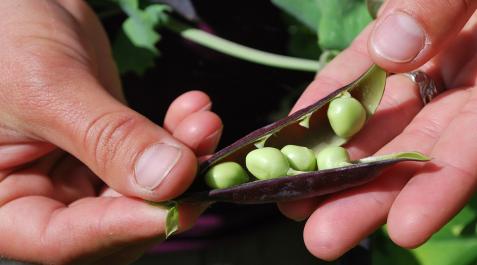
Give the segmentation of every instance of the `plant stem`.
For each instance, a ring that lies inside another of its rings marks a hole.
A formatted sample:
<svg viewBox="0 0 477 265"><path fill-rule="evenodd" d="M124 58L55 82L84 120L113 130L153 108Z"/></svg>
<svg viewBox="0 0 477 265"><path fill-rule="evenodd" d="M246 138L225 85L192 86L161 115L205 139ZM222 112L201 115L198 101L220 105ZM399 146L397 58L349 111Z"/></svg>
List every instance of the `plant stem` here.
<svg viewBox="0 0 477 265"><path fill-rule="evenodd" d="M324 65L318 61L292 57L270 53L255 49L229 41L199 29L188 26L171 18L169 22L164 25L170 30L179 34L184 38L191 41L219 52L244 60L264 65L281 68L304 71L315 72L319 71Z"/></svg>

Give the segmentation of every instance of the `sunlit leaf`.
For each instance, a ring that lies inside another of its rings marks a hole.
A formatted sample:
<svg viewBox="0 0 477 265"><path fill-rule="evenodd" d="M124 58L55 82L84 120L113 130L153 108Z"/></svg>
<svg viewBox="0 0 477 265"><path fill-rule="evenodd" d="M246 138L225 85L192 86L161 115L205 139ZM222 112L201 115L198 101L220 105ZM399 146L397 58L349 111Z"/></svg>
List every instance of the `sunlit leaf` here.
<svg viewBox="0 0 477 265"><path fill-rule="evenodd" d="M118 35L113 47L115 58L121 73L132 71L141 74L148 68L154 65L154 59L158 56L159 52L156 47L160 37L156 30L158 27L167 22L170 9L167 5L155 4L149 5L145 8L141 9L138 0L116 0L121 8L129 17L123 22L121 31Z"/></svg>
<svg viewBox="0 0 477 265"><path fill-rule="evenodd" d="M320 0L320 18L318 28L319 44L322 49L331 50L342 50L347 47L352 41L366 26L372 19L369 14L364 0Z"/></svg>
<svg viewBox="0 0 477 265"><path fill-rule="evenodd" d="M273 3L298 20L305 25L314 32L316 32L320 17L320 0L272 0Z"/></svg>

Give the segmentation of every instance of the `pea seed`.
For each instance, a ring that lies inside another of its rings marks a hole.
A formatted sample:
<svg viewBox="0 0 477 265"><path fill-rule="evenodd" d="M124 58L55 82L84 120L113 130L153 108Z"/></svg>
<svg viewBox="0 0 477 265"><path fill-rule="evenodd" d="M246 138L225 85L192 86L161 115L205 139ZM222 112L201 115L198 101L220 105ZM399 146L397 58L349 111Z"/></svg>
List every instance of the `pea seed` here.
<svg viewBox="0 0 477 265"><path fill-rule="evenodd" d="M317 166L316 158L314 152L310 149L306 147L294 145L287 145L280 150L287 158L290 165L294 170L305 171L312 171L316 170Z"/></svg>
<svg viewBox="0 0 477 265"><path fill-rule="evenodd" d="M328 147L322 150L317 156L318 168L321 170L334 168L341 167L347 165L349 165L350 160L349 155L346 149L342 147L332 146L334 147Z"/></svg>
<svg viewBox="0 0 477 265"><path fill-rule="evenodd" d="M219 164L215 165L207 172L205 176L205 180L208 186L212 188L219 189L228 188L237 185L245 183L249 181L249 177L246 171L242 167L242 166L235 162L224 162Z"/></svg>
<svg viewBox="0 0 477 265"><path fill-rule="evenodd" d="M327 115L331 126L335 134L343 138L349 138L361 130L364 125L366 118L366 112L364 108L360 102L354 98L347 92L342 95L342 96L331 101L328 108Z"/></svg>
<svg viewBox="0 0 477 265"><path fill-rule="evenodd" d="M279 150L275 148L269 147L263 147L265 148L256 149L247 154L246 159L246 166L252 175L261 180L277 178L278 177L286 176L288 171L290 167L286 157Z"/></svg>

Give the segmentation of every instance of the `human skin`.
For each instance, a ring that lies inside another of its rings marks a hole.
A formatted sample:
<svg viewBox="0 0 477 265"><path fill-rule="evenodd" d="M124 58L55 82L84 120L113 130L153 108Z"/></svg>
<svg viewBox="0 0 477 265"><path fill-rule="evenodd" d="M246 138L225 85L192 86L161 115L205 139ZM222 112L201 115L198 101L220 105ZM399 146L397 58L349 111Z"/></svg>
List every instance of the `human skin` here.
<svg viewBox="0 0 477 265"><path fill-rule="evenodd" d="M399 246L411 248L421 245L454 216L475 192L477 187L477 120L477 16L476 11L477 1L438 1L428 0L396 1L388 0L380 12L378 19L366 28L351 45L318 74L295 105L292 112L304 107L335 89L348 83L363 73L373 61L391 72L405 72L419 67L433 78L438 85L448 90L423 107L420 100L417 87L405 76L399 74L388 77L384 98L379 109L363 129L346 145L353 160L376 153L382 154L408 150L420 151L432 157L432 161L422 166L412 163L400 164L388 169L374 182L323 198L318 198L278 204L280 209L286 216L296 220L307 219L304 231L304 241L311 254L326 260L335 260L386 222L390 238ZM394 24L389 31L381 26L405 12L404 24L411 25L412 35L402 37Z"/></svg>
<svg viewBox="0 0 477 265"><path fill-rule="evenodd" d="M207 95L198 91L189 92L181 96L169 106L163 129L127 107L122 94L118 74L112 59L108 40L97 18L82 0L1 0L0 5L0 100L0 238L0 256L29 262L52 264L78 263L85 264L128 264L139 257L150 245L161 241L164 237L164 226L167 209L152 205L144 200L161 201L176 197L187 188L195 176L198 157L212 153L220 137L222 126L220 119L210 110L211 102ZM205 205L182 205L180 209L180 231L189 228L203 209Z"/></svg>

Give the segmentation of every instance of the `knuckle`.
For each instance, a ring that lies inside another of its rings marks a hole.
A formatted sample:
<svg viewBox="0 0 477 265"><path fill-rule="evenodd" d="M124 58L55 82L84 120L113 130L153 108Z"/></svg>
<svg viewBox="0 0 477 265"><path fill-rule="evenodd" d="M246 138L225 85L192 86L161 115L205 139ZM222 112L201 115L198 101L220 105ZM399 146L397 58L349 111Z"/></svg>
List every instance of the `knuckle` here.
<svg viewBox="0 0 477 265"><path fill-rule="evenodd" d="M131 113L127 111L113 111L101 114L87 124L85 129L82 143L89 156L91 156L96 167L101 173L105 172L111 163L113 163L123 155L119 152L128 152L132 148L123 148L124 146L132 143L134 141L129 141L136 128L140 127L145 121L143 117L135 113Z"/></svg>

